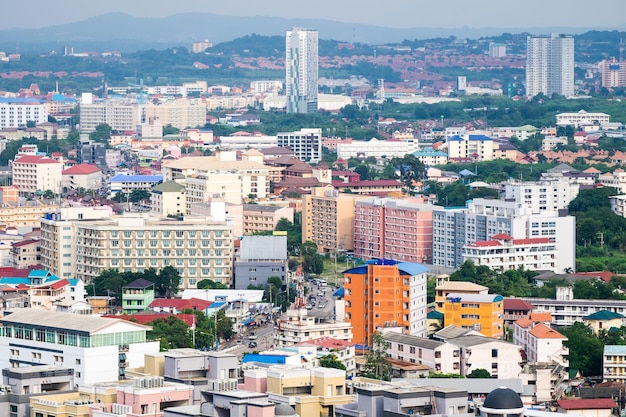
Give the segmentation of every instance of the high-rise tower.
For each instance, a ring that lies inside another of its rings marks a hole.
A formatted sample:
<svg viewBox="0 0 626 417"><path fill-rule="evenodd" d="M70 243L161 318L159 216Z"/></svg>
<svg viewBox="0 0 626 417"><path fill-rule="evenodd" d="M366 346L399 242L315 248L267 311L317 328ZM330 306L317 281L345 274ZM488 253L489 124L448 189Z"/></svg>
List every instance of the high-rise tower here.
<svg viewBox="0 0 626 417"><path fill-rule="evenodd" d="M294 28L286 32L286 92L287 100L286 109L287 113L305 113L317 111L318 83L318 31L300 28Z"/></svg>
<svg viewBox="0 0 626 417"><path fill-rule="evenodd" d="M574 40L572 36L559 34L553 34L549 36L529 36L527 42L526 87L526 96L532 97L540 93L550 96L554 93L565 96L574 96Z"/></svg>

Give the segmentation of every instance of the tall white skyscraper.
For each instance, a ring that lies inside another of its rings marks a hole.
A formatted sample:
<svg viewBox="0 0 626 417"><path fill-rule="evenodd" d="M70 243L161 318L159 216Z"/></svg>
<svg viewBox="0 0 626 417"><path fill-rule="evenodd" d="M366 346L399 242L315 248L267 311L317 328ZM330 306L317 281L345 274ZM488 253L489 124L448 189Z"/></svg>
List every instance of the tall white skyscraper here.
<svg viewBox="0 0 626 417"><path fill-rule="evenodd" d="M549 36L529 36L527 40L526 90L526 95L532 97L540 93L550 96L554 93L565 96L574 96L574 40L572 36L559 34L553 34Z"/></svg>
<svg viewBox="0 0 626 417"><path fill-rule="evenodd" d="M287 113L307 113L317 111L318 83L318 31L299 28L294 28L286 33L286 94L287 100L286 109Z"/></svg>

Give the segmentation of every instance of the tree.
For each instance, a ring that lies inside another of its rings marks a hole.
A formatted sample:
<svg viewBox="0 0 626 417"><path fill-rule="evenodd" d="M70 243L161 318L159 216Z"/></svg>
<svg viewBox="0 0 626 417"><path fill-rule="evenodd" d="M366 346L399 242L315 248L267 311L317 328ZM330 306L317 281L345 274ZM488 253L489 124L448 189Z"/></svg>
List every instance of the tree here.
<svg viewBox="0 0 626 417"><path fill-rule="evenodd" d="M468 373L467 378L490 378L492 377L490 373L486 370L481 368L480 368L473 370L469 375Z"/></svg>
<svg viewBox="0 0 626 417"><path fill-rule="evenodd" d="M217 312L216 319L216 330L218 335L221 339L228 340L233 336L233 330L232 319L225 315L224 311L221 310Z"/></svg>
<svg viewBox="0 0 626 417"><path fill-rule="evenodd" d="M103 123L99 123L96 127L94 132L90 133L89 139L96 142L102 142L108 144L111 137L112 130L110 125Z"/></svg>
<svg viewBox="0 0 626 417"><path fill-rule="evenodd" d="M346 370L346 367L344 363L339 360L336 354L332 353L330 354L325 356L320 359L320 366L326 368L333 368L337 369Z"/></svg>
<svg viewBox="0 0 626 417"><path fill-rule="evenodd" d="M122 275L117 270L111 269L103 271L100 275L94 278L94 289L96 294L100 296L110 296L114 295L118 306L121 299L122 287L127 283Z"/></svg>
<svg viewBox="0 0 626 417"><path fill-rule="evenodd" d="M572 369L577 369L585 376L589 376L602 375L602 367L603 345L601 341L595 336L592 329L582 322L575 322L571 327L556 329L569 339L564 343L569 349L569 356L568 354L569 366Z"/></svg>
<svg viewBox="0 0 626 417"><path fill-rule="evenodd" d="M196 286L197 289L226 289L228 288L225 284L218 282L213 281L209 279L204 279L200 281L199 281Z"/></svg>
<svg viewBox="0 0 626 417"><path fill-rule="evenodd" d="M363 180L369 180L370 178L370 170L369 166L365 164L362 164L355 167L354 172L360 175L360 179Z"/></svg>
<svg viewBox="0 0 626 417"><path fill-rule="evenodd" d="M156 275L155 290L156 293L163 297L169 298L173 295L177 294L182 279L175 267L169 265L164 268Z"/></svg>
<svg viewBox="0 0 626 417"><path fill-rule="evenodd" d="M387 360L390 356L387 352L387 344L383 336L380 332L376 331L371 335L371 341L369 349L365 355L365 363L361 369L359 376L387 381L391 381L391 365Z"/></svg>
<svg viewBox="0 0 626 417"><path fill-rule="evenodd" d="M170 349L181 348L187 348L192 347L192 336L186 323L180 319L172 315L167 317L158 319L150 323L153 329L149 332L149 337L160 341L160 350L163 351Z"/></svg>

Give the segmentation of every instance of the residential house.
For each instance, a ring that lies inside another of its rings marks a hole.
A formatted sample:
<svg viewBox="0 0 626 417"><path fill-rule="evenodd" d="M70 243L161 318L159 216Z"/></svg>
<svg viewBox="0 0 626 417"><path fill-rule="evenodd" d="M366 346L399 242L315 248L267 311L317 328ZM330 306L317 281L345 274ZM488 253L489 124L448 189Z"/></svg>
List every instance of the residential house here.
<svg viewBox="0 0 626 417"><path fill-rule="evenodd" d="M147 310L155 298L155 283L139 278L122 287L122 293L121 297L122 301L122 312L125 314L133 314L138 312Z"/></svg>

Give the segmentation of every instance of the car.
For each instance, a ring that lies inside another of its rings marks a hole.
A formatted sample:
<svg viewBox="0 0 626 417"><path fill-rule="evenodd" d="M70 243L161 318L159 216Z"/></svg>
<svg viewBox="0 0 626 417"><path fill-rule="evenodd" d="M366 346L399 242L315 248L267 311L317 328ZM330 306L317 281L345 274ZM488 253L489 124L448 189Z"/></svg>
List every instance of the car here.
<svg viewBox="0 0 626 417"><path fill-rule="evenodd" d="M253 341L251 341L250 343L249 341L248 347L251 348L256 348L257 346L257 342Z"/></svg>
<svg viewBox="0 0 626 417"><path fill-rule="evenodd" d="M239 338L236 342L236 344L242 344L242 340L240 339Z"/></svg>
<svg viewBox="0 0 626 417"><path fill-rule="evenodd" d="M306 304L306 306L305 306L307 310L310 310L314 307L310 304Z"/></svg>
<svg viewBox="0 0 626 417"><path fill-rule="evenodd" d="M252 340L256 340L257 338L257 334L256 336L255 332L250 332L248 336L248 339L252 341Z"/></svg>

